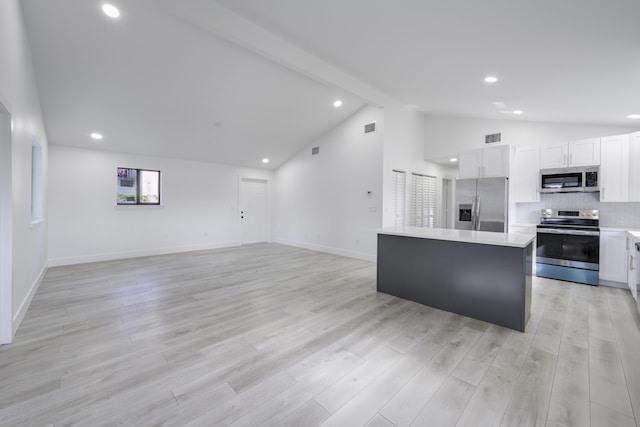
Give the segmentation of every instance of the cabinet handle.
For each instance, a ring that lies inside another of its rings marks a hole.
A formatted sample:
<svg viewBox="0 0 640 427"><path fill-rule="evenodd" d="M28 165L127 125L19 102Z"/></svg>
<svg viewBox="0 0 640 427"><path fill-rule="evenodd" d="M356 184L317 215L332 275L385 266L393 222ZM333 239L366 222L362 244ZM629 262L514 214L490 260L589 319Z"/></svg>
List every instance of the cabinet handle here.
<svg viewBox="0 0 640 427"><path fill-rule="evenodd" d="M563 162L562 160L563 166L567 166L566 158L566 154L563 154Z"/></svg>
<svg viewBox="0 0 640 427"><path fill-rule="evenodd" d="M605 198L605 189L603 186L601 189L601 198L604 202Z"/></svg>
<svg viewBox="0 0 640 427"><path fill-rule="evenodd" d="M572 165L572 154L570 154L569 157L569 166Z"/></svg>
<svg viewBox="0 0 640 427"><path fill-rule="evenodd" d="M631 254L629 258L630 258L629 268L631 271L635 270L635 260L633 256Z"/></svg>

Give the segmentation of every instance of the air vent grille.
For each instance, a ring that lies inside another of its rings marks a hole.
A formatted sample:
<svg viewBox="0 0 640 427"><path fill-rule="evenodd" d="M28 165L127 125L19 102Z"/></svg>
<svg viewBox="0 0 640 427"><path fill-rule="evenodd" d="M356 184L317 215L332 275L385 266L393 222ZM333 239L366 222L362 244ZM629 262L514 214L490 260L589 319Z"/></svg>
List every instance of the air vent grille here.
<svg viewBox="0 0 640 427"><path fill-rule="evenodd" d="M485 135L485 143L487 144L492 143L501 142L501 133L495 133L493 134Z"/></svg>
<svg viewBox="0 0 640 427"><path fill-rule="evenodd" d="M312 155L316 155L319 154L319 146L315 146L317 147L312 147L311 153Z"/></svg>
<svg viewBox="0 0 640 427"><path fill-rule="evenodd" d="M375 132L376 130L376 122L372 122L364 125L364 132L365 134Z"/></svg>

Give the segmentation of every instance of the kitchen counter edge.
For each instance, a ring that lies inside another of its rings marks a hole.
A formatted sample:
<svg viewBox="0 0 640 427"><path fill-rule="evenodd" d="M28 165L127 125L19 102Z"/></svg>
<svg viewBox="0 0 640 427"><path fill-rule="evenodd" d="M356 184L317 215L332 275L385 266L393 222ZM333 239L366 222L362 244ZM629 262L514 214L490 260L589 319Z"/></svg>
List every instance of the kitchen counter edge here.
<svg viewBox="0 0 640 427"><path fill-rule="evenodd" d="M525 248L532 243L536 236L535 234L519 233L505 233L481 231L459 230L453 229L431 228L405 226L403 227L387 227L376 230L378 234L395 235L409 237L451 241L455 242L468 243Z"/></svg>

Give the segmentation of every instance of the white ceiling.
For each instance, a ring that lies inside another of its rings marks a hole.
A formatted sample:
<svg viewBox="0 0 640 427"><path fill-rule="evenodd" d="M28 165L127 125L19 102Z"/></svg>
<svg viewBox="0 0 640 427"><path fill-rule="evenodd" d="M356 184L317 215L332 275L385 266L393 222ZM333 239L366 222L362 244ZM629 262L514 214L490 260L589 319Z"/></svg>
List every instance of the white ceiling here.
<svg viewBox="0 0 640 427"><path fill-rule="evenodd" d="M640 126L625 116L640 111L640 1L636 0L502 0L466 1L404 0L400 1L364 0L306 2L298 0L158 0L114 1L123 14L116 22L103 16L98 0L22 0L50 143L220 162L261 168L260 158L271 157L270 168L278 166L303 147L369 102L383 105L385 96L430 114L542 121ZM504 115L492 102L503 102L508 110L522 109L523 116ZM98 144L87 137L92 130L104 133L106 138ZM494 86L482 82L486 74L500 77ZM331 105L336 97L346 102L339 110Z"/></svg>

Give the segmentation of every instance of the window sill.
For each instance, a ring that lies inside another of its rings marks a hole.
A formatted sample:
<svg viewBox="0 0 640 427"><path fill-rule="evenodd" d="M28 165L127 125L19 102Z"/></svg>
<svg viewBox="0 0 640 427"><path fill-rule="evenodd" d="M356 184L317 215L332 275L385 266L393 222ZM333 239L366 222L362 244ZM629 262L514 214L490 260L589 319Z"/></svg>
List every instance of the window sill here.
<svg viewBox="0 0 640 427"><path fill-rule="evenodd" d="M156 205L151 204L147 205L142 204L120 205L116 204L115 207L116 210L126 210L142 208L143 209L157 209L164 208L164 204Z"/></svg>

